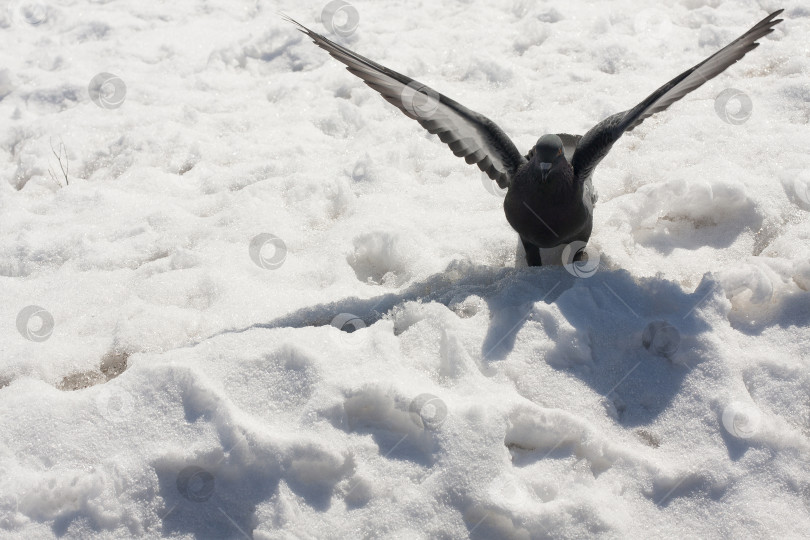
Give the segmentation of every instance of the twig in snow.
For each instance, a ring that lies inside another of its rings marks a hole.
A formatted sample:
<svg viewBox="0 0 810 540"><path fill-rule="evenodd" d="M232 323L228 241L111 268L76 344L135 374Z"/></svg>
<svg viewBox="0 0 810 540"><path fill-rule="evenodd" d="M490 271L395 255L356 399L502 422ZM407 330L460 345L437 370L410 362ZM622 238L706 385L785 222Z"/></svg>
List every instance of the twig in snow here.
<svg viewBox="0 0 810 540"><path fill-rule="evenodd" d="M69 185L68 170L69 172L69 163L66 148L60 136L59 151L57 152L51 139L51 149L59 164L63 176L65 180L65 185ZM52 179L61 187L62 185L53 170L49 167L48 171ZM62 156L64 153L64 163Z"/></svg>

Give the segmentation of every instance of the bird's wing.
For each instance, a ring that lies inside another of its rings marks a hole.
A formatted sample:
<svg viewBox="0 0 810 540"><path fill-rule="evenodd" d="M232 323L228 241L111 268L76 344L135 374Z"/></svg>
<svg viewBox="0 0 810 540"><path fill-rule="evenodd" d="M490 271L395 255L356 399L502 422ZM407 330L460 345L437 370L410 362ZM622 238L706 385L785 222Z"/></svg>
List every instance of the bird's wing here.
<svg viewBox="0 0 810 540"><path fill-rule="evenodd" d="M739 60L747 53L758 46L757 40L772 32L775 25L783 20L775 18L784 10L778 10L768 16L736 40L707 59L681 74L661 87L632 109L612 115L595 126L584 135L577 146L572 162L575 172L579 178L587 178L600 161L605 157L613 145L624 132L632 130L651 115L664 110L673 103L714 77Z"/></svg>
<svg viewBox="0 0 810 540"><path fill-rule="evenodd" d="M456 156L463 157L467 163L474 163L502 188L508 187L509 179L525 161L509 137L492 121L421 83L370 60L320 35L288 17L284 16L330 55L347 66L348 71L362 79L368 86L380 93L383 98L397 107L407 116L415 120L431 133L438 135L441 141L447 144Z"/></svg>

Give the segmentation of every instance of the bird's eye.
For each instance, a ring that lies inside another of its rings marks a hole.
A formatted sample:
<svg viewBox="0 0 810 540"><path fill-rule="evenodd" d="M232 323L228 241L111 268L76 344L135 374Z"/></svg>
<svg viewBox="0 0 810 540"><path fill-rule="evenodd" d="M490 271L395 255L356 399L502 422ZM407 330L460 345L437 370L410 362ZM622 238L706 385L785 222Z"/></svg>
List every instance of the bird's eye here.
<svg viewBox="0 0 810 540"><path fill-rule="evenodd" d="M557 154L557 156L559 156L563 154L563 149L560 149Z"/></svg>

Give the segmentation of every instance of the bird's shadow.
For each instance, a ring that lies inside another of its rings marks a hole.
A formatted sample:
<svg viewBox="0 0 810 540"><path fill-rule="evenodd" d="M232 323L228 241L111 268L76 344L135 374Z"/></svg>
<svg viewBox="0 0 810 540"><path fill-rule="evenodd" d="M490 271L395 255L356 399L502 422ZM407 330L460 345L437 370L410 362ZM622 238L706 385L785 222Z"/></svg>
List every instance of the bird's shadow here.
<svg viewBox="0 0 810 540"><path fill-rule="evenodd" d="M641 425L652 421L671 401L689 369L707 357L704 351L691 349L701 347L695 337L709 329L709 325L697 315L696 307L710 297L716 283L705 281L692 293L684 292L678 283L659 278L636 280L628 272L601 267L589 277L577 277L560 266L524 268L497 268L464 261L454 261L443 272L432 275L401 290L365 299L354 297L306 307L268 322L259 323L243 328L223 331L219 334L249 331L253 329L296 328L331 325L340 314L351 314L338 320L360 319L366 327L372 325L406 302L441 303L463 318L464 300L474 295L487 303L490 319L477 362L484 375L492 375L513 350L518 334L527 323L538 324L534 317L556 317L542 312L555 309L574 328L586 334L591 357L588 370L566 360L571 346L555 332L553 320L545 334L552 344L543 343L546 356L557 359L551 366L578 378L614 403L616 419L624 425ZM677 363L668 351L657 351L655 343L645 348L643 341L644 330L653 321L660 321L674 328L680 343Z"/></svg>

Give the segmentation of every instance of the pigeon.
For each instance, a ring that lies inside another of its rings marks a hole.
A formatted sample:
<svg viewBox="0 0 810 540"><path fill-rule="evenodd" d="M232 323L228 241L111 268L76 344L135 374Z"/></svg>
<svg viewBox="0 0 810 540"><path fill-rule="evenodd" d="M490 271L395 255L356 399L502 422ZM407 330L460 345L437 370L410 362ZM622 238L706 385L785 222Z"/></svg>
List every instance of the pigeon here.
<svg viewBox="0 0 810 540"><path fill-rule="evenodd" d="M507 221L518 234L529 266L542 266L541 250L559 253L561 247L576 246L575 250L567 249L568 264L587 258L586 244L591 236L596 195L592 183L593 171L623 134L632 130L653 114L660 112L719 74L759 45L758 40L773 32L773 27L783 19L776 19L783 9L770 14L741 36L702 62L687 70L659 88L634 107L607 117L583 135L549 134L541 136L526 156L522 155L512 141L493 121L423 84L373 61L313 31L287 16L282 15L367 85L447 145L457 157L463 157L468 164L475 164L506 193L503 204Z"/></svg>

